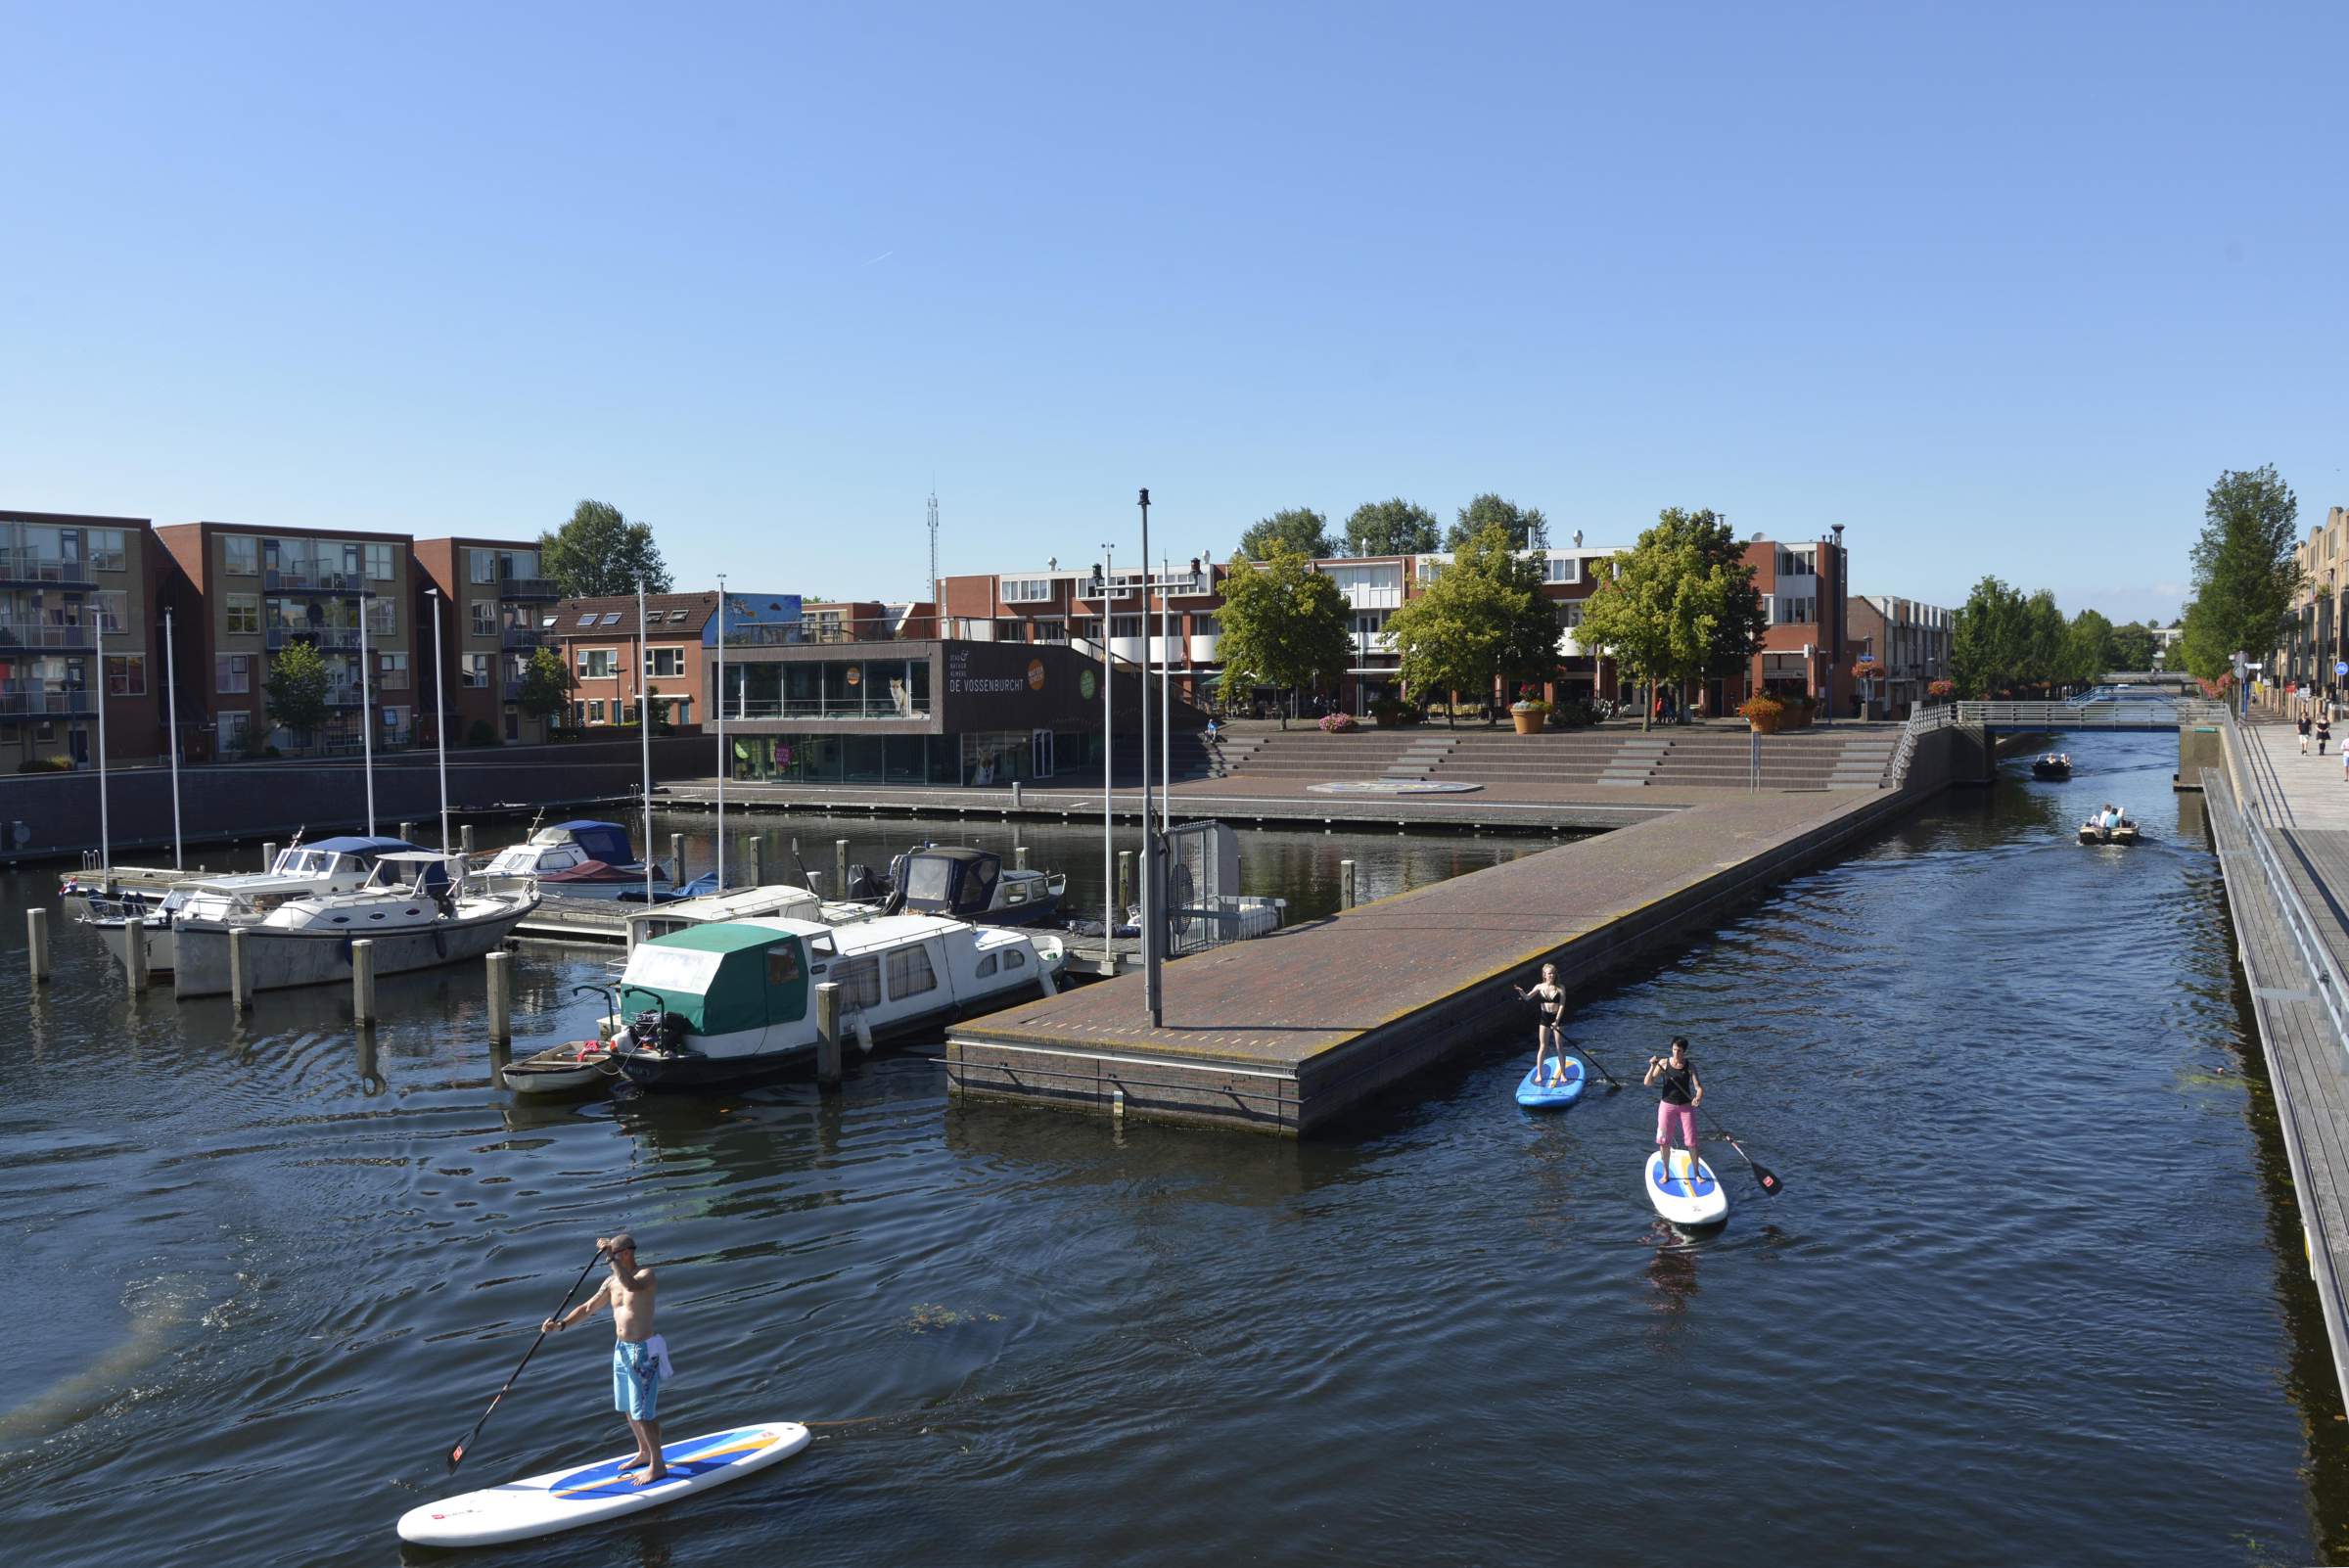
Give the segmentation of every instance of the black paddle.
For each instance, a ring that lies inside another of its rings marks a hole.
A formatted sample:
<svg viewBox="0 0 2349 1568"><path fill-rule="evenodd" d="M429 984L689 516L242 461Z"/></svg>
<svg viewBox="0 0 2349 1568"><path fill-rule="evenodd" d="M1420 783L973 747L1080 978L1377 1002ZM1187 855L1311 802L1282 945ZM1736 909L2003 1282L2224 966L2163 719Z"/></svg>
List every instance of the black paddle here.
<svg viewBox="0 0 2349 1568"><path fill-rule="evenodd" d="M1754 1160L1721 1126L1709 1113L1704 1113L1706 1121L1712 1126L1717 1134L1729 1143L1747 1163L1761 1190L1768 1196L1777 1196L1782 1187L1782 1181L1773 1172Z"/></svg>
<svg viewBox="0 0 2349 1568"><path fill-rule="evenodd" d="M542 1322L541 1330L525 1356L464 1440L454 1447L446 1459L444 1474L453 1473L470 1446L506 1393L512 1388L547 1332ZM559 1318L568 1309L571 1300L587 1275L605 1256L604 1248L599 1247L595 1255L568 1290L554 1317Z"/></svg>
<svg viewBox="0 0 2349 1568"><path fill-rule="evenodd" d="M1578 1052L1606 1079L1610 1093L1620 1091L1623 1086L1595 1058L1580 1040L1570 1038L1561 1037L1565 1044Z"/></svg>

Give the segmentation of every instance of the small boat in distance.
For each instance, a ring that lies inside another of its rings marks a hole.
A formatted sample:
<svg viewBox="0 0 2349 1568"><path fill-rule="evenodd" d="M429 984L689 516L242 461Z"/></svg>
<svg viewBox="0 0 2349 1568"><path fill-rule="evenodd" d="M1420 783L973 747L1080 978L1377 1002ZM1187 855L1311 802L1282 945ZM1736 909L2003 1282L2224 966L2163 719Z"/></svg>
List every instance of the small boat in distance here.
<svg viewBox="0 0 2349 1568"><path fill-rule="evenodd" d="M648 879L647 865L633 852L626 829L615 823L580 819L538 829L524 843L500 851L482 871L492 878L535 878L546 895L567 898L622 899L632 895L641 901ZM650 879L656 899L669 892L671 881L668 871L656 863L650 867Z"/></svg>
<svg viewBox="0 0 2349 1568"><path fill-rule="evenodd" d="M2049 780L2064 780L2071 776L2072 764L2068 754L2048 753L2036 758L2032 763L2033 776L2038 779Z"/></svg>
<svg viewBox="0 0 2349 1568"><path fill-rule="evenodd" d="M1056 921L1067 881L1065 874L1003 867L1000 854L977 848L926 845L896 856L893 862L881 913L934 915L985 925L1026 926Z"/></svg>
<svg viewBox="0 0 2349 1568"><path fill-rule="evenodd" d="M2080 825L2077 841L2083 845L2136 846L2141 842L2139 826L2123 814L2117 826L2107 827L2095 817Z"/></svg>

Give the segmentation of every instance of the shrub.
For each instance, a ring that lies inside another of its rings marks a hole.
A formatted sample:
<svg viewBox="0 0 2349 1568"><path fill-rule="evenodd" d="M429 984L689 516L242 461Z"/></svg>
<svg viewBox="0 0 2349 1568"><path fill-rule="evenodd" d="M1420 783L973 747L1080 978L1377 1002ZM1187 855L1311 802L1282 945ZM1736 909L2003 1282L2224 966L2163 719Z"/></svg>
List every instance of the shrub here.
<svg viewBox="0 0 2349 1568"><path fill-rule="evenodd" d="M475 719L470 726L465 737L465 745L469 747L490 747L498 744L498 737L494 726L486 719Z"/></svg>
<svg viewBox="0 0 2349 1568"><path fill-rule="evenodd" d="M69 756L50 756L52 757L30 759L20 764L18 771L23 773L71 772L74 766Z"/></svg>
<svg viewBox="0 0 2349 1568"><path fill-rule="evenodd" d="M1382 722L1392 724L1413 724L1420 721L1420 710L1417 705L1391 698L1381 698L1371 704L1371 715Z"/></svg>
<svg viewBox="0 0 2349 1568"><path fill-rule="evenodd" d="M1599 721L1597 712L1587 699L1569 699L1554 706L1551 712L1549 722L1566 727L1580 727L1591 725Z"/></svg>
<svg viewBox="0 0 2349 1568"><path fill-rule="evenodd" d="M1341 712L1329 714L1321 717L1318 722L1320 729L1330 733L1345 733L1355 731L1359 727L1359 722L1352 714Z"/></svg>
<svg viewBox="0 0 2349 1568"><path fill-rule="evenodd" d="M1511 705L1511 713L1538 713L1546 714L1550 712L1550 705L1545 701L1536 698L1522 698Z"/></svg>

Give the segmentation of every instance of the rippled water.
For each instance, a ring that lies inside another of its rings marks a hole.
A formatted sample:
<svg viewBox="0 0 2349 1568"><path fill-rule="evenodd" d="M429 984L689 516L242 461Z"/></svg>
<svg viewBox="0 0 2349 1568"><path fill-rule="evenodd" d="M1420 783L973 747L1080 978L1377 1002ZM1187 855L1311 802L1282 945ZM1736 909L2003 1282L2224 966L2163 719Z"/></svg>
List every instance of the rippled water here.
<svg viewBox="0 0 2349 1568"><path fill-rule="evenodd" d="M1712 1107L1789 1186L1773 1204L1743 1183L1727 1229L1691 1243L1653 1223L1635 1186L1653 1111L1637 1089L1539 1120L1509 1103L1528 1051L1514 1038L1419 1079L1335 1134L1307 1144L953 1105L919 1050L869 1059L835 1099L789 1082L741 1095L523 1109L491 1086L473 971L385 982L389 1026L363 1050L335 992L269 994L244 1026L219 1003L125 1002L94 945L61 936L58 985L28 998L20 946L0 955L0 994L27 1023L0 1064L0 1199L20 1331L0 1341L0 1477L9 1561L394 1562L396 1514L445 1490L438 1469L607 1227L629 1222L658 1268L680 1376L663 1397L675 1435L757 1417L824 1421L809 1452L761 1477L632 1522L489 1552L498 1563L1429 1561L1516 1560L2304 1561L2349 1545L2339 1405L2285 1209L2269 1106L2252 1084L2214 863L2173 815L2166 742L2082 740L2078 780L1953 796L1848 862L1799 880L1717 936L1581 1004L1572 1029L1621 1077L1674 1029L1695 1038ZM461 1474L476 1485L625 1447L608 1405L606 1335L583 1328L548 1342ZM597 965L534 952L521 959L531 1030L563 1038L588 1016L566 992ZM2134 853L2079 850L2064 835L2089 802L2125 795L2161 842ZM1329 840L1363 856L1516 853L1502 841Z"/></svg>

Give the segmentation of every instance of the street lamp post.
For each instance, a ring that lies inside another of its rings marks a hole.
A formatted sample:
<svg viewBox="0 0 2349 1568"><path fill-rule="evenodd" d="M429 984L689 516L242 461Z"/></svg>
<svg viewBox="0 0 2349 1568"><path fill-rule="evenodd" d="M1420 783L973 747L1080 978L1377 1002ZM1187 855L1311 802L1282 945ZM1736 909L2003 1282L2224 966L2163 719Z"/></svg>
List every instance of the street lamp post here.
<svg viewBox="0 0 2349 1568"><path fill-rule="evenodd" d="M445 715L444 710L445 672L442 662L440 627L438 613L439 591L437 586L427 588L428 609L433 624L436 736L439 798L440 848L444 855L449 850L451 841L448 818L446 775Z"/></svg>
<svg viewBox="0 0 2349 1568"><path fill-rule="evenodd" d="M726 635L726 573L717 575L718 591L716 612L717 629L717 651L715 690L717 754L716 807L715 835L716 892L723 896L727 888L725 861L727 848L724 827L725 784L731 761L726 742L724 697Z"/></svg>

